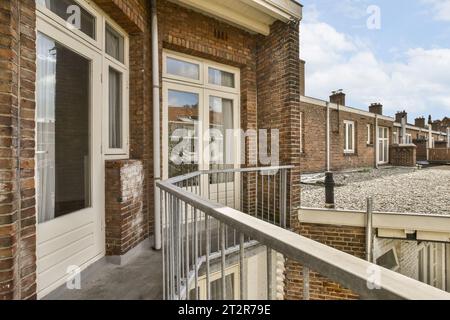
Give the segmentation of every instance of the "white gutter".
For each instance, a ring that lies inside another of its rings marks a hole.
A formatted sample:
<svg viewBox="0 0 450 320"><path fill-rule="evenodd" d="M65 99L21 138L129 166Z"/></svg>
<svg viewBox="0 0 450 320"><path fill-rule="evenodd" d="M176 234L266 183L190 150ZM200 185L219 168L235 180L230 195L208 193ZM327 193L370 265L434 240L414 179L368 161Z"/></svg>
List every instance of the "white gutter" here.
<svg viewBox="0 0 450 320"><path fill-rule="evenodd" d="M162 249L161 233L160 200L160 193L157 192L156 183L161 180L161 166L160 151L161 147L160 138L160 89L159 66L159 49L158 28L158 24L156 2L158 0L151 0L151 15L152 49L152 72L153 94L153 151L154 173L154 244L153 249L158 250Z"/></svg>

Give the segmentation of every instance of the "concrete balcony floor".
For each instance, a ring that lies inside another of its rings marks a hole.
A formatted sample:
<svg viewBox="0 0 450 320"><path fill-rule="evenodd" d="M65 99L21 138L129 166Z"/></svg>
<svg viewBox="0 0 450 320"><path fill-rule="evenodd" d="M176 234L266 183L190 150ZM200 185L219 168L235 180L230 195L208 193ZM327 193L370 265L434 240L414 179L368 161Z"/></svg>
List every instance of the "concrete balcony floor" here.
<svg viewBox="0 0 450 320"><path fill-rule="evenodd" d="M65 287L58 289L45 298L45 300L162 300L163 294L162 254L148 249L141 253L127 264L122 266L112 264L105 262L99 262L82 275L80 290L70 290Z"/></svg>

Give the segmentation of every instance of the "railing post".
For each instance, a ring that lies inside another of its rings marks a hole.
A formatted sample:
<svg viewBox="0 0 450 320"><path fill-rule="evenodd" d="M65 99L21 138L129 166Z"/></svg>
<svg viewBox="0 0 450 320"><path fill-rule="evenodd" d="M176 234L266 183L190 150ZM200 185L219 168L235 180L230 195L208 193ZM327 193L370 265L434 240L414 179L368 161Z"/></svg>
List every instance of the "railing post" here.
<svg viewBox="0 0 450 320"><path fill-rule="evenodd" d="M310 272L309 268L304 266L303 269L303 300L310 300Z"/></svg>
<svg viewBox="0 0 450 320"><path fill-rule="evenodd" d="M240 298L241 300L245 300L246 298L245 294L246 290L245 285L246 281L245 274L244 266L245 268L244 262L245 264L245 246L244 248L245 242L245 237L243 233L240 233L239 237L240 239Z"/></svg>
<svg viewBox="0 0 450 320"><path fill-rule="evenodd" d="M273 276L273 253L271 248L267 247L267 299L269 300L273 300L273 282L272 284Z"/></svg>

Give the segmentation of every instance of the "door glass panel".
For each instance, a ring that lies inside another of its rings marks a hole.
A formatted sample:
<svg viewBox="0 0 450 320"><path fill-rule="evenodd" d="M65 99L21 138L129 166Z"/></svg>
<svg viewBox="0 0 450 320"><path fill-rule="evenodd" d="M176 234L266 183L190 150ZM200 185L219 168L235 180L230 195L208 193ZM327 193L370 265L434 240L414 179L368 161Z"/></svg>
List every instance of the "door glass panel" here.
<svg viewBox="0 0 450 320"><path fill-rule="evenodd" d="M91 158L90 151L90 124L91 62L42 34L38 34L37 41L37 160L38 164L37 181L38 215L39 224L87 208L91 206L90 185L91 178L90 169Z"/></svg>
<svg viewBox="0 0 450 320"><path fill-rule="evenodd" d="M95 17L86 10L75 1L73 0L37 0L37 4L42 6L48 9L61 18L74 27L78 29L93 39L96 39L96 21Z"/></svg>
<svg viewBox="0 0 450 320"><path fill-rule="evenodd" d="M199 104L200 98L198 94L194 93L175 90L168 90L168 108L169 142L169 177L173 177L192 172L198 171L198 155L196 151L198 150L199 124Z"/></svg>
<svg viewBox="0 0 450 320"><path fill-rule="evenodd" d="M232 129L234 128L233 121L233 100L210 95L209 100L210 143L210 170L223 169L233 169L235 160L234 149L235 145L233 139L234 135ZM234 175L228 175L224 174L219 176L211 175L212 183L221 183L234 181Z"/></svg>

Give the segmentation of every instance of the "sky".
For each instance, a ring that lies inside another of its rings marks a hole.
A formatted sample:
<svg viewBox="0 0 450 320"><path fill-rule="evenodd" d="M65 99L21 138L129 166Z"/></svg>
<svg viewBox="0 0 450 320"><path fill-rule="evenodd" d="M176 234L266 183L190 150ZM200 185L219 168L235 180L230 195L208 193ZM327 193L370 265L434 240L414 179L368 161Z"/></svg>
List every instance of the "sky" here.
<svg viewBox="0 0 450 320"><path fill-rule="evenodd" d="M381 102L384 106L384 114L392 116L398 111L408 110L410 123L415 117L432 115L433 119L439 119L450 115L450 0L300 0L305 7L300 29L301 58L306 61L306 95L327 100L332 90L343 89L347 96L347 105L365 110L372 102Z"/></svg>

